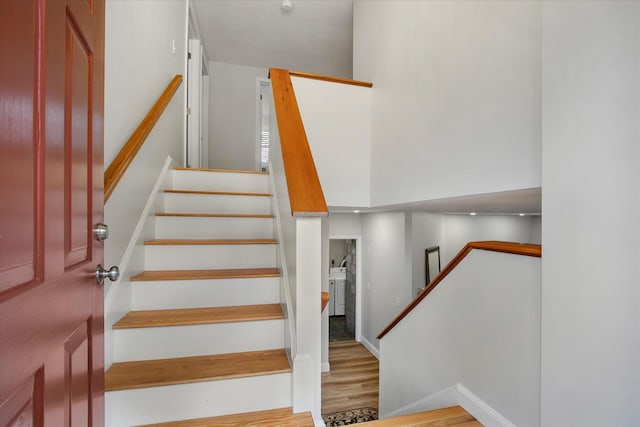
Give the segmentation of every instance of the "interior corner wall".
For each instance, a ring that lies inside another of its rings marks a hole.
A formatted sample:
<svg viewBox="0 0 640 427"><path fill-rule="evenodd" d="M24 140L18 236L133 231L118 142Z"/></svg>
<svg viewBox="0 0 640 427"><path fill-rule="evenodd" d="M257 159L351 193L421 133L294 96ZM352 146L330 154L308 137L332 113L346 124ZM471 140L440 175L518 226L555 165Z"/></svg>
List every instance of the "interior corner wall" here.
<svg viewBox="0 0 640 427"><path fill-rule="evenodd" d="M542 308L542 352L541 423L543 427L576 425L629 427L638 425L637 407L640 400L640 334L638 308L640 297L640 226L638 220L640 203L640 3L633 1L600 2L573 1L569 2L543 2L543 56L542 133L543 137Z"/></svg>
<svg viewBox="0 0 640 427"><path fill-rule="evenodd" d="M111 162L160 95L176 74L186 75L187 0L170 0L159 2L128 0L128 1L106 1L105 62L105 99L104 112L105 134L104 155L105 167ZM112 197L105 206L105 222L110 228L110 237L105 243L105 264L110 265L119 264L146 202L169 155L180 166L183 162L185 126L185 92L186 82L183 82L117 187ZM171 50L175 41L176 51Z"/></svg>
<svg viewBox="0 0 640 427"><path fill-rule="evenodd" d="M363 242L362 261L362 338L371 346L379 350L377 336L387 325L410 301L411 283L406 270L406 259L411 260L411 254L406 252L405 225L406 221L405 212L361 213Z"/></svg>
<svg viewBox="0 0 640 427"><path fill-rule="evenodd" d="M371 206L538 187L541 183L540 170L541 148L541 102L541 1L474 1L354 0L354 79L373 82L372 142L371 151Z"/></svg>
<svg viewBox="0 0 640 427"><path fill-rule="evenodd" d="M210 80L209 129L209 167L214 168L250 170L256 170L257 120L256 116L257 102L257 78L268 78L268 69L209 61Z"/></svg>

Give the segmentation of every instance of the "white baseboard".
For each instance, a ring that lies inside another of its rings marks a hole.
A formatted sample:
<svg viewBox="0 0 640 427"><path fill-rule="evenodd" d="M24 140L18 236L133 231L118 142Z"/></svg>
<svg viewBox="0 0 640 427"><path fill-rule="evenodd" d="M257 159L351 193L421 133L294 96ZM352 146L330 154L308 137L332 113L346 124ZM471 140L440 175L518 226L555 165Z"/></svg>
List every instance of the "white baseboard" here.
<svg viewBox="0 0 640 427"><path fill-rule="evenodd" d="M380 418L382 419L414 413L458 405L462 407L486 427L515 427L517 426L461 384L457 383L449 387L425 397L419 400L389 412L380 411Z"/></svg>
<svg viewBox="0 0 640 427"><path fill-rule="evenodd" d="M375 358L379 360L380 358L380 354L378 349L365 338L361 336L361 344L362 344L372 353Z"/></svg>
<svg viewBox="0 0 640 427"><path fill-rule="evenodd" d="M381 419L436 409L457 405L458 399L458 394L457 385L454 385L440 391L427 396L419 400L387 413L388 412L380 412L380 417Z"/></svg>
<svg viewBox="0 0 640 427"><path fill-rule="evenodd" d="M514 424L465 387L458 383L456 387L458 398L458 404L471 414L481 423L486 427L516 427L516 425Z"/></svg>
<svg viewBox="0 0 640 427"><path fill-rule="evenodd" d="M315 427L326 427L326 424L325 424L323 419L321 418L313 418L314 426Z"/></svg>

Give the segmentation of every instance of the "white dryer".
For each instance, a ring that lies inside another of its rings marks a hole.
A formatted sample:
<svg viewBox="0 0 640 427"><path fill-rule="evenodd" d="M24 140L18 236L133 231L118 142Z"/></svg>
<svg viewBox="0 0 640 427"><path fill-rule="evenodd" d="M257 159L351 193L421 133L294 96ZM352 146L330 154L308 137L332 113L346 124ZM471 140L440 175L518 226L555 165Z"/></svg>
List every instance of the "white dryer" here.
<svg viewBox="0 0 640 427"><path fill-rule="evenodd" d="M336 267L334 268L330 268L329 283L329 291L330 295L329 304L329 316L335 316L345 315L345 311L344 307L345 301L345 291L346 271L346 267Z"/></svg>

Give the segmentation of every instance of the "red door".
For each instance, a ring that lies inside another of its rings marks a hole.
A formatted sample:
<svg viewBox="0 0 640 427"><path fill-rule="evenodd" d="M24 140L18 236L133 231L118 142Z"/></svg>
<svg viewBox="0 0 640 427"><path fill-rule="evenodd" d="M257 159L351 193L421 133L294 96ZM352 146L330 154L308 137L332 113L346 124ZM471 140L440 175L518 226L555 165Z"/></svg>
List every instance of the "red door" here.
<svg viewBox="0 0 640 427"><path fill-rule="evenodd" d="M103 290L95 281L96 265L103 261L103 245L93 237L92 228L103 219L103 112L104 0L0 0L0 426L100 426L104 424L103 359Z"/></svg>

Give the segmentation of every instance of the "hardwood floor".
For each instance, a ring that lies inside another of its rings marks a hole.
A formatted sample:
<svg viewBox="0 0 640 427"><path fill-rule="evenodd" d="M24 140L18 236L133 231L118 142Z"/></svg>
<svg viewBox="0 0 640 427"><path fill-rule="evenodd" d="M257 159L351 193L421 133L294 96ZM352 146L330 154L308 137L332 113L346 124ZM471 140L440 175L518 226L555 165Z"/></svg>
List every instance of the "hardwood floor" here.
<svg viewBox="0 0 640 427"><path fill-rule="evenodd" d="M105 391L132 389L206 381L239 378L260 375L268 375L291 372L289 362L284 349L277 349L250 352L186 357L168 359L146 360L113 363L105 374Z"/></svg>
<svg viewBox="0 0 640 427"><path fill-rule="evenodd" d="M329 343L329 362L331 371L322 374L322 413L326 414L346 410L367 407L378 409L379 377L379 367L378 360L363 346L355 341L339 341Z"/></svg>
<svg viewBox="0 0 640 427"><path fill-rule="evenodd" d="M442 427L446 426L451 427L482 427L482 424L460 406L452 407L417 413L364 423L368 427Z"/></svg>
<svg viewBox="0 0 640 427"><path fill-rule="evenodd" d="M238 414L207 418L196 419L173 422L154 424L138 427L210 427L214 426L219 427L264 427L268 426L281 427L313 427L314 423L310 413L306 412L292 415L291 408L281 408L272 410Z"/></svg>
<svg viewBox="0 0 640 427"><path fill-rule="evenodd" d="M259 305L235 306L211 307L180 309L146 310L131 311L113 325L113 329L122 329L152 327L209 324L265 320L283 319L284 315L280 304L261 304Z"/></svg>

